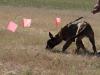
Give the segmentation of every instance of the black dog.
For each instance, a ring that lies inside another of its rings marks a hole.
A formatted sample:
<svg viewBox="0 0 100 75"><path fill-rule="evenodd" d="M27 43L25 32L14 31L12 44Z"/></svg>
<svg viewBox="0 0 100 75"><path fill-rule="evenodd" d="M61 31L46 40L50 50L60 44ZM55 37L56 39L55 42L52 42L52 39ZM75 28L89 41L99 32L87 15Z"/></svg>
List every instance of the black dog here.
<svg viewBox="0 0 100 75"><path fill-rule="evenodd" d="M49 32L50 39L47 41L46 49L52 49L53 48L64 40L65 42L66 40L66 42L63 47L62 51L64 52L69 46L72 42L75 42L77 47L76 52L77 53L78 53L80 48L82 48L85 52L86 50L86 49L83 44L82 42L82 38L87 37L88 37L92 45L92 47L94 51L94 53L97 53L95 43L94 34L93 30L90 25L90 24L84 21L83 22L79 22L75 23L75 22L74 23L70 23L63 27L59 32L57 32L59 33L54 36ZM78 19L76 20L75 21L80 20Z"/></svg>

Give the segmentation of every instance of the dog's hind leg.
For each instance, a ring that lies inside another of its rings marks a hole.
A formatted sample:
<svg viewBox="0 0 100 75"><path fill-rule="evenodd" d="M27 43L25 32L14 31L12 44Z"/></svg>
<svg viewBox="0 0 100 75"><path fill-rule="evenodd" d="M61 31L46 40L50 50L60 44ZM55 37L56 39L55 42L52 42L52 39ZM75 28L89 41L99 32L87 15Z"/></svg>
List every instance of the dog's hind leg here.
<svg viewBox="0 0 100 75"><path fill-rule="evenodd" d="M93 51L94 49L94 54L97 53L96 46L95 47L95 42L94 35L89 35L88 37L92 45Z"/></svg>

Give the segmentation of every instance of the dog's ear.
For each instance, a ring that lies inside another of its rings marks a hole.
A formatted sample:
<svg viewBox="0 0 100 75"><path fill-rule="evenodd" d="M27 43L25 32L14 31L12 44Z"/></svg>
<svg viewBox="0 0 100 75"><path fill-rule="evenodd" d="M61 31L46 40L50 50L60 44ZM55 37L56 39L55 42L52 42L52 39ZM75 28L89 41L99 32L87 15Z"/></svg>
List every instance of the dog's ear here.
<svg viewBox="0 0 100 75"><path fill-rule="evenodd" d="M52 40L53 36L51 32L50 33L49 31L49 36Z"/></svg>

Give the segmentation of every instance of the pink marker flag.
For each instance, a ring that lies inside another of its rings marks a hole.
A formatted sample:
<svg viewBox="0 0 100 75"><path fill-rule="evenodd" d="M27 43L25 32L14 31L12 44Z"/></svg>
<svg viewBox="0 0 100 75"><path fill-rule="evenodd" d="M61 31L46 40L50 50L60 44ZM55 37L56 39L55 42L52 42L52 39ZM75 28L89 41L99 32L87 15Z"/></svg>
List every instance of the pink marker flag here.
<svg viewBox="0 0 100 75"><path fill-rule="evenodd" d="M7 27L7 31L8 30L12 32L15 32L17 28L18 27L16 23L12 21L10 21Z"/></svg>
<svg viewBox="0 0 100 75"><path fill-rule="evenodd" d="M61 21L61 18L57 17L56 20L56 26L60 25Z"/></svg>
<svg viewBox="0 0 100 75"><path fill-rule="evenodd" d="M32 19L28 19L24 18L23 21L23 26L26 27L30 27L31 25Z"/></svg>

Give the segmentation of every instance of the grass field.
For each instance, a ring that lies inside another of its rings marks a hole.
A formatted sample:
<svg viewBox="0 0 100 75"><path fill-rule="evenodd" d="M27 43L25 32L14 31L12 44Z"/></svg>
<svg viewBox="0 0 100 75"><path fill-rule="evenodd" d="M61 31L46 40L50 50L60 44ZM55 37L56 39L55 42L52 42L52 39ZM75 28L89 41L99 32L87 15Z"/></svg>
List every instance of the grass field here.
<svg viewBox="0 0 100 75"><path fill-rule="evenodd" d="M92 6L93 8L94 1L92 0L86 0L88 1L80 0L0 0L0 5L5 5L18 6L30 6L28 7L32 6L30 7L36 7L40 8L43 7L48 8L52 8L55 9L53 8L62 9L76 9L74 10L79 9L90 10L91 8Z"/></svg>
<svg viewBox="0 0 100 75"><path fill-rule="evenodd" d="M100 14L92 15L90 11L93 3L88 0L87 1L87 3L85 3L84 0L80 0L83 2L81 2L78 0L74 0L72 1L77 1L79 2L76 8L74 8L69 6L68 4L69 7L62 10L60 9L63 8L63 7L64 4L63 5L59 3L68 3L69 4L71 0L67 1L67 0L58 0L47 0L46 4L48 5L43 4L43 7L40 6L42 6L42 2L45 3L46 0L42 0L40 1L38 0L32 0L33 2L29 3L26 1L32 1L30 0L19 0L21 1L15 0L17 1L11 0L0 0L0 5L1 3L0 10L0 75L100 75L100 57L87 54L88 55L83 55L82 53L79 55L75 55L73 52L75 48L75 43L72 44L68 49L65 54L63 53L61 52L64 42L60 44L60 45L56 47L51 51L45 50L46 42L48 39L49 38L48 33L50 31L54 34L56 34L60 29L62 27L66 24L75 19L78 17L83 16L87 22L88 21L90 23L95 33L96 45L98 52L100 49L100 33L99 35L100 29ZM6 30L7 25L10 20L11 20L15 21L18 25L19 26L17 31L14 33L10 32ZM24 28L21 26L21 22L23 18L23 17L30 18L32 18L32 26L29 28ZM62 21L61 25L57 28L56 27L54 23L54 21L56 17L61 17ZM84 43L87 49L92 52L91 44L89 43L88 39L83 39L84 41ZM78 7L81 3L82 3L83 3L82 8L81 10L81 7ZM56 4L55 3L53 7L53 1L57 1ZM73 5L74 5L78 2L74 2ZM17 7L17 5L20 6L22 7ZM84 11L84 9L87 10L89 11ZM59 4L62 5L62 6L59 6ZM39 7L38 9L38 5L40 5ZM24 4L21 3L24 2ZM87 5L91 4L90 5L90 6ZM66 6L65 4L64 8ZM35 1L35 5L34 2L34 1ZM68 54L66 54L67 53L68 51Z"/></svg>

